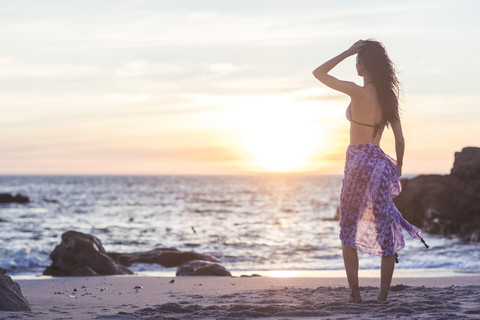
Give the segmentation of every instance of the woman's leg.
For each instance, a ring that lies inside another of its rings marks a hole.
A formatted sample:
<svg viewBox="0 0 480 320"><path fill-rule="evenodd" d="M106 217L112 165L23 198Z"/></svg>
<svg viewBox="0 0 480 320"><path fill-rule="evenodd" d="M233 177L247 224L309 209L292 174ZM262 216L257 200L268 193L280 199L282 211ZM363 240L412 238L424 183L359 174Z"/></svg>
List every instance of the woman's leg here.
<svg viewBox="0 0 480 320"><path fill-rule="evenodd" d="M357 251L349 246L342 244L342 250L345 268L350 289L350 302L360 302L362 301L359 289L358 276L358 269L359 267Z"/></svg>
<svg viewBox="0 0 480 320"><path fill-rule="evenodd" d="M395 262L395 256L382 256L381 263L381 273L380 290L377 299L379 300L386 301L387 299L388 294L393 274Z"/></svg>

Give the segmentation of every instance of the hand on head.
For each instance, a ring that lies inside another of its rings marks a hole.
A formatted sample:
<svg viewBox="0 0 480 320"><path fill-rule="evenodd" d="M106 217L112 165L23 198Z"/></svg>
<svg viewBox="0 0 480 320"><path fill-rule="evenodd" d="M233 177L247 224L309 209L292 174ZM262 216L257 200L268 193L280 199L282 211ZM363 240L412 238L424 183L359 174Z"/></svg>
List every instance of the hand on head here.
<svg viewBox="0 0 480 320"><path fill-rule="evenodd" d="M358 40L346 51L349 51L353 56L353 54L357 54L359 52L366 42L365 40Z"/></svg>

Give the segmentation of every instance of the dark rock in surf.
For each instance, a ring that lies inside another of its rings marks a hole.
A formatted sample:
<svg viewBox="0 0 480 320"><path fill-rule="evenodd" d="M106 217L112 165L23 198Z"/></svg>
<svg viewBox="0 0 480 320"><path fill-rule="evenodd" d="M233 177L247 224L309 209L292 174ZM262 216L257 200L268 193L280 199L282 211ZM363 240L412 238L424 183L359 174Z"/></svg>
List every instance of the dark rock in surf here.
<svg viewBox="0 0 480 320"><path fill-rule="evenodd" d="M182 252L173 248L157 248L152 250L144 252L126 253L118 253L112 252L107 254L112 258L119 263L125 266L129 266L135 263L148 263L152 264L155 263L167 267L175 267L185 262L193 260L200 260L214 262L220 262L214 257L209 255L205 255L193 252Z"/></svg>
<svg viewBox="0 0 480 320"><path fill-rule="evenodd" d="M178 276L231 276L231 274L226 268L222 266L217 263L199 260L193 260L184 263L178 266L176 274Z"/></svg>
<svg viewBox="0 0 480 320"><path fill-rule="evenodd" d="M13 203L17 203L22 204L29 203L29 198L20 194L18 194L14 196L10 194L6 193L0 193L0 204Z"/></svg>
<svg viewBox="0 0 480 320"><path fill-rule="evenodd" d="M83 276L106 275L111 275L134 274L128 268L118 263L107 254L99 239L91 235L73 231L68 231L62 234L62 242L56 246L54 250L50 255L52 261L52 265L46 268L43 274L55 276Z"/></svg>
<svg viewBox="0 0 480 320"><path fill-rule="evenodd" d="M466 241L480 241L480 148L472 147L466 147L460 152L456 152L454 165L449 175L421 175L415 178L402 180L402 193L393 200L405 219L429 233L448 235L455 235Z"/></svg>
<svg viewBox="0 0 480 320"><path fill-rule="evenodd" d="M99 239L92 235L74 231L68 231L62 234L62 242L56 246L54 250L50 255L52 261L52 265L46 268L43 274L55 276L89 276L104 275L133 274L127 267L135 263L154 263L159 264L165 267L175 267L191 261L197 262L191 266L191 273L199 273L202 275L231 275L222 267L214 262L219 262L215 257L192 252L182 252L173 248L158 248L144 252L126 253L106 252ZM202 260L205 264L201 265Z"/></svg>
<svg viewBox="0 0 480 320"><path fill-rule="evenodd" d="M47 203L59 203L59 202L58 200L45 197L44 196L43 201L45 201Z"/></svg>
<svg viewBox="0 0 480 320"><path fill-rule="evenodd" d="M0 267L0 311L31 311L31 308L28 302L24 297L21 291L20 286L9 277L5 275L6 271Z"/></svg>

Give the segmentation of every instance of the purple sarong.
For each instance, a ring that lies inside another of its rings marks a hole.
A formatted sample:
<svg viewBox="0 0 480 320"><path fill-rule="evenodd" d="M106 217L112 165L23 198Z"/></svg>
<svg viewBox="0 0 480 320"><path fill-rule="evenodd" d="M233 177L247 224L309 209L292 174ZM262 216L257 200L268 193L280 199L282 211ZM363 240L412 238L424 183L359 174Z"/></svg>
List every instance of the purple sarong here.
<svg viewBox="0 0 480 320"><path fill-rule="evenodd" d="M369 254L383 256L393 256L405 246L402 231L402 226L413 237L424 242L421 236L421 230L406 221L393 203L393 197L398 196L401 190L400 177L396 168L396 161L384 153L378 145L370 144L350 145L347 150L345 167L340 198L340 238L343 244Z"/></svg>

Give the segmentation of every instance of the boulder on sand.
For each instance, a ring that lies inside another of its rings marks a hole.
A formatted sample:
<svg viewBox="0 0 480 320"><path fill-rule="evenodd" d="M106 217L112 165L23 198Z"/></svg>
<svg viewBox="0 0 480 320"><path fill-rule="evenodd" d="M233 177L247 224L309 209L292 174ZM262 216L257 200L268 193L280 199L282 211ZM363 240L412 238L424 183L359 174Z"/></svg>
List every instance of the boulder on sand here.
<svg viewBox="0 0 480 320"><path fill-rule="evenodd" d="M31 308L28 302L24 297L21 292L20 286L9 277L5 275L6 271L0 267L0 311L31 311Z"/></svg>
<svg viewBox="0 0 480 320"><path fill-rule="evenodd" d="M207 261L199 260L194 260L183 263L177 269L176 276L231 276L231 273L222 266L217 263Z"/></svg>
<svg viewBox="0 0 480 320"><path fill-rule="evenodd" d="M54 250L50 255L52 261L52 265L46 268L43 274L55 276L83 276L106 275L131 274L134 272L126 268L134 263L155 263L167 267L184 266L184 270L181 275L216 275L231 275L223 266L215 263L219 262L215 257L192 252L182 252L176 249L170 248L157 248L149 251L143 252L126 253L106 252L99 239L92 235L74 231L68 231L62 234L62 242L56 246ZM188 265L189 261L193 263ZM189 267L190 271L186 272Z"/></svg>
<svg viewBox="0 0 480 320"><path fill-rule="evenodd" d="M62 234L62 242L56 246L54 250L50 255L52 261L52 265L46 268L43 274L55 276L82 276L105 275L111 275L134 274L129 269L113 260L105 251L99 239L91 235L73 231L68 231Z"/></svg>

